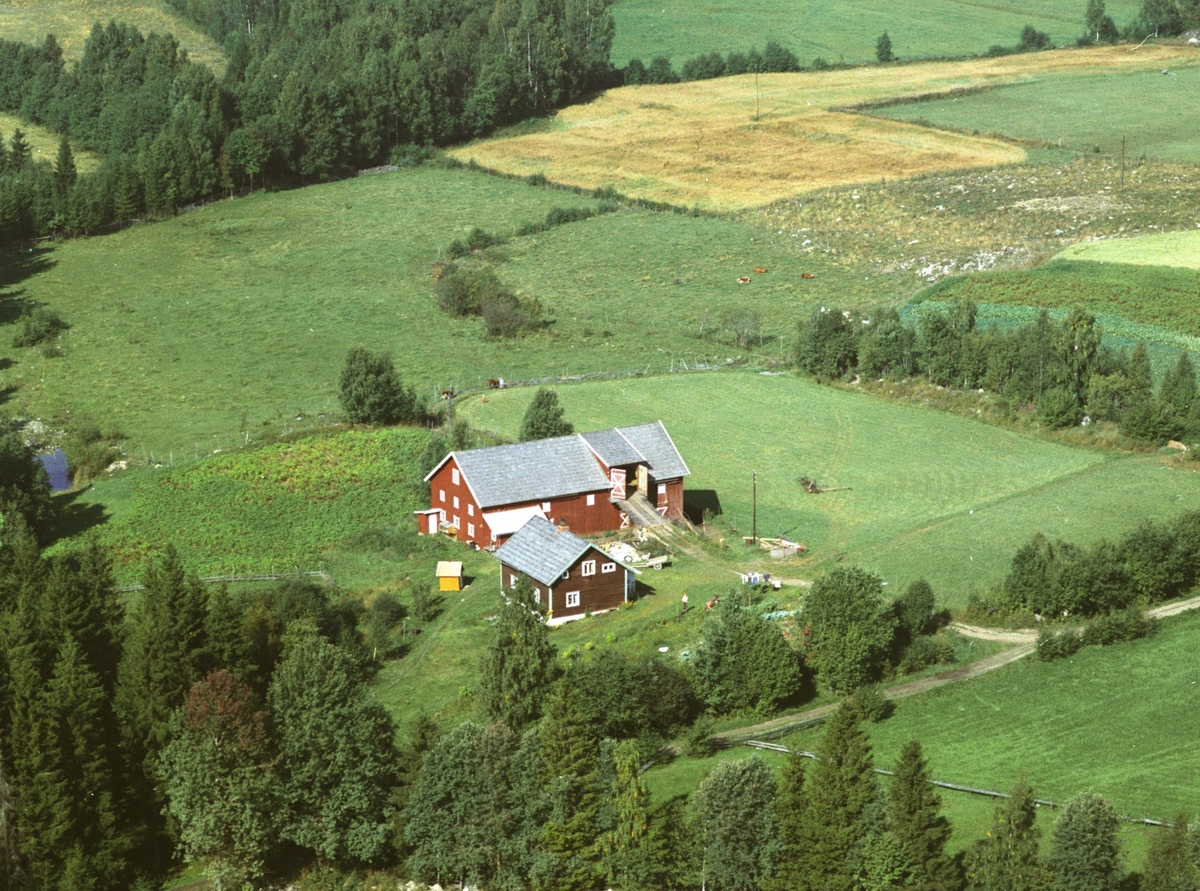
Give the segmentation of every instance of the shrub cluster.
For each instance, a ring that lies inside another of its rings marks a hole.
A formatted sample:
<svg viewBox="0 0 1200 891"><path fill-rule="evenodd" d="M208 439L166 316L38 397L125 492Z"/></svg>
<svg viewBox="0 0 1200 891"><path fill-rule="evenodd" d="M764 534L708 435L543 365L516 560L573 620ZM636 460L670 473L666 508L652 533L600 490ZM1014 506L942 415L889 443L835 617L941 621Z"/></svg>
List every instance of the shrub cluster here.
<svg viewBox="0 0 1200 891"><path fill-rule="evenodd" d="M631 59L624 70L624 82L629 85L661 84L708 79L758 72L793 72L802 70L797 56L774 40L767 42L761 53L755 47L746 52L730 52L726 57L715 51L690 58L683 63L678 73L672 68L669 57L658 56L647 66L638 58Z"/></svg>
<svg viewBox="0 0 1200 891"><path fill-rule="evenodd" d="M929 383L959 390L984 389L1019 404L1036 405L1041 423L1053 429L1080 424L1083 420L1119 422L1122 433L1140 441L1164 443L1169 439L1200 435L1200 403L1194 366L1185 351L1155 392L1148 352L1141 342L1129 352L1101 345L1103 333L1092 315L1078 308L1056 325L1044 310L1033 323L1010 327L977 328L975 304L963 301L946 307L921 307L914 324L907 324L895 309L883 308L865 313L823 307L801 322L793 359L800 369L822 380L844 380L855 374L874 379L924 376Z"/></svg>
<svg viewBox="0 0 1200 891"><path fill-rule="evenodd" d="M543 306L536 298L528 299L519 298L502 284L491 265L481 264L464 264L456 262L445 269L438 278L435 288L439 306L444 311L455 316L480 316L483 320L488 337L512 337L524 331L539 328L543 319Z"/></svg>
<svg viewBox="0 0 1200 891"><path fill-rule="evenodd" d="M1149 635L1154 631L1155 622L1135 606L1097 618L1080 628L1069 628L1056 631L1046 629L1039 635L1036 646L1036 652L1039 659L1045 661L1069 657L1084 646L1105 646L1135 640Z"/></svg>
<svg viewBox="0 0 1200 891"><path fill-rule="evenodd" d="M1040 534L1016 552L1005 580L982 605L999 612L1027 611L1049 617L1075 615L1095 616L1126 609L1138 602L1153 603L1182 595L1200 580L1200 512L1188 512L1163 525L1147 521L1127 533L1118 543L1102 539L1087 549L1061 540L1053 543Z"/></svg>
<svg viewBox="0 0 1200 891"><path fill-rule="evenodd" d="M72 480L75 485L80 485L98 477L113 462L116 444L125 438L122 433L114 429L104 432L96 422L85 420L77 420L68 432L62 445L70 470Z"/></svg>
<svg viewBox="0 0 1200 891"><path fill-rule="evenodd" d="M414 389L403 384L390 357L361 348L353 348L348 353L339 380L339 401L351 423L381 426L415 422L421 414Z"/></svg>
<svg viewBox="0 0 1200 891"><path fill-rule="evenodd" d="M21 317L21 328L13 337L12 345L17 348L30 347L49 341L61 332L68 329L69 325L64 321L58 313L44 306L38 305Z"/></svg>

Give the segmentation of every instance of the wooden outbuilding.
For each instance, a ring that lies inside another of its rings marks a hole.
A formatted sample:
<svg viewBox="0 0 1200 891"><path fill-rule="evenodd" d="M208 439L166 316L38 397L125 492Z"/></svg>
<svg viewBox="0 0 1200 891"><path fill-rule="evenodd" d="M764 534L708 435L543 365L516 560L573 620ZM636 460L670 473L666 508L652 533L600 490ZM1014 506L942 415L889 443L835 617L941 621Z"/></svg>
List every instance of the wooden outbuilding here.
<svg viewBox="0 0 1200 891"><path fill-rule="evenodd" d="M533 517L496 550L495 557L501 562L502 587L512 587L523 577L528 578L534 587L535 600L551 625L616 608L634 597L637 571L597 546L557 527L545 518Z"/></svg>
<svg viewBox="0 0 1200 891"><path fill-rule="evenodd" d="M482 547L497 546L523 526L531 516L539 516L581 534L594 534L636 525L638 515L662 522L655 517L683 518L683 479L691 473L661 422L521 443L449 453L426 478L431 491L431 511L438 511L437 528ZM436 525L421 511L422 533Z"/></svg>
<svg viewBox="0 0 1200 891"><path fill-rule="evenodd" d="M462 590L463 576L463 563L458 561L439 561L437 565L437 575L440 591L451 591L456 592Z"/></svg>

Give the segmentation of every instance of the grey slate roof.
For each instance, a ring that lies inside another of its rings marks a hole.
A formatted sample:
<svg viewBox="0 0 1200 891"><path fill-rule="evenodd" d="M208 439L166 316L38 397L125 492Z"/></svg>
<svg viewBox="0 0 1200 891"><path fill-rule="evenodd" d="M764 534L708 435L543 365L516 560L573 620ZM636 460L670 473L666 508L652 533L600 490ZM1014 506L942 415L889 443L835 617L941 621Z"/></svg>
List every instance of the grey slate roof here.
<svg viewBox="0 0 1200 891"><path fill-rule="evenodd" d="M481 509L608 490L612 485L595 459L597 454L608 467L647 462L652 473L659 481L687 476L690 472L661 422L617 428L534 441L451 453L475 496ZM429 480L446 463L444 459L425 479Z"/></svg>
<svg viewBox="0 0 1200 891"><path fill-rule="evenodd" d="M482 509L505 505L610 489L611 484L580 436L572 435L529 442L456 452L452 453Z"/></svg>
<svg viewBox="0 0 1200 891"><path fill-rule="evenodd" d="M690 475L690 471L679 453L661 421L653 423L629 427L614 428L648 461L652 474L658 479L672 479Z"/></svg>
<svg viewBox="0 0 1200 891"><path fill-rule="evenodd" d="M641 463L647 460L621 433L618 428L579 434L595 452L603 463L610 467Z"/></svg>
<svg viewBox="0 0 1200 891"><path fill-rule="evenodd" d="M561 532L548 520L534 516L506 542L496 550L495 557L506 565L519 571L548 586L553 584L582 556L594 546L569 532Z"/></svg>

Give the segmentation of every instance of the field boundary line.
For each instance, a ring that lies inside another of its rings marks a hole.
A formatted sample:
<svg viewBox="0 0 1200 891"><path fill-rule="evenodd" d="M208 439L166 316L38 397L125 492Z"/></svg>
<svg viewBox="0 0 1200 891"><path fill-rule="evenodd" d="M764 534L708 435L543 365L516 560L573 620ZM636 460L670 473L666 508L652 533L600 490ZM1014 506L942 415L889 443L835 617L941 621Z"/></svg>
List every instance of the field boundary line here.
<svg viewBox="0 0 1200 891"><path fill-rule="evenodd" d="M329 573L320 570L302 572L212 576L204 577L197 579L204 584L269 581L274 581L290 579L315 578L332 587L340 587ZM146 585L138 583L119 587L115 589L117 593L128 593L144 590Z"/></svg>

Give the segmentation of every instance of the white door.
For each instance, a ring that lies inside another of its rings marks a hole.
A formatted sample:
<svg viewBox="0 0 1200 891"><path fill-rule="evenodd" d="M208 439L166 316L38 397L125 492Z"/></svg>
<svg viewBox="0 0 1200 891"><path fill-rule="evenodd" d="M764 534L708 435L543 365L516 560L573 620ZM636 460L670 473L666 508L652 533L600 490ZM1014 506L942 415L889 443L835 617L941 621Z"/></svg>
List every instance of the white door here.
<svg viewBox="0 0 1200 891"><path fill-rule="evenodd" d="M428 525L428 534L436 534L438 530L438 513L431 513L427 515Z"/></svg>
<svg viewBox="0 0 1200 891"><path fill-rule="evenodd" d="M610 471L610 480L612 484L611 496L616 499L622 500L626 498L626 470L618 468L612 468Z"/></svg>

